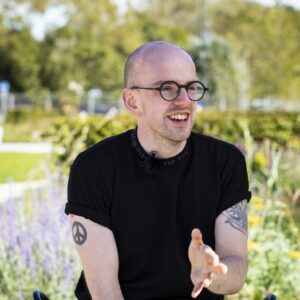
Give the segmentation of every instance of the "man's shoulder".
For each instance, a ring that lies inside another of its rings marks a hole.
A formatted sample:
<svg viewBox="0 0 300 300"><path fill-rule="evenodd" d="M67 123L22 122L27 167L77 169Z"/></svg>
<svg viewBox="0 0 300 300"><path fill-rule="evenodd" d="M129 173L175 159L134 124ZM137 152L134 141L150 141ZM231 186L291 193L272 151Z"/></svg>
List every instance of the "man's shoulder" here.
<svg viewBox="0 0 300 300"><path fill-rule="evenodd" d="M113 157L118 151L122 151L128 144L128 137L130 130L111 137L106 138L91 146L87 149L79 154L74 161L73 165L78 165L87 164L92 166L98 162L103 162L108 159Z"/></svg>
<svg viewBox="0 0 300 300"><path fill-rule="evenodd" d="M234 155L241 156L239 157L244 157L244 155L241 149L240 149L235 145L230 143L223 140L218 139L214 137L201 134L200 133L192 132L192 138L196 144L197 145L201 146L206 145L208 150L212 151L212 148L219 152L224 153L231 153Z"/></svg>

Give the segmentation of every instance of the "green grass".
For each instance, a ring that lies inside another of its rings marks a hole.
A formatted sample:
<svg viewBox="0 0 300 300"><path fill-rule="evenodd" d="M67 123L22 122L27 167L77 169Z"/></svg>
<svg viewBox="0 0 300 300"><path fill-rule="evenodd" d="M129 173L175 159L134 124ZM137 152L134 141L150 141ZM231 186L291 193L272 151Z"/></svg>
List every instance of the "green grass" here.
<svg viewBox="0 0 300 300"><path fill-rule="evenodd" d="M41 169L41 164L43 160L47 160L48 156L47 154L42 154L20 153L8 153L0 153L0 184L11 180L15 182L21 181L41 179L43 177L43 173Z"/></svg>

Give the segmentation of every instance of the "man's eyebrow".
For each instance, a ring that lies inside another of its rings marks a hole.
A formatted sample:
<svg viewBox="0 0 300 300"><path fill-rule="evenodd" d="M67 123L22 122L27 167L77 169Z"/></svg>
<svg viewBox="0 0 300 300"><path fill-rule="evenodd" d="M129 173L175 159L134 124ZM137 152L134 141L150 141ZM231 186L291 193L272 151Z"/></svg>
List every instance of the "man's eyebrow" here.
<svg viewBox="0 0 300 300"><path fill-rule="evenodd" d="M176 82L175 80L169 79L167 80L159 80L154 82L153 85L160 85L165 82L171 82L169 81ZM186 82L185 84L187 84L193 81L196 81L197 79L193 80L191 80Z"/></svg>
<svg viewBox="0 0 300 300"><path fill-rule="evenodd" d="M165 82L170 80L159 80L157 81L156 81L152 84L155 85L160 85Z"/></svg>

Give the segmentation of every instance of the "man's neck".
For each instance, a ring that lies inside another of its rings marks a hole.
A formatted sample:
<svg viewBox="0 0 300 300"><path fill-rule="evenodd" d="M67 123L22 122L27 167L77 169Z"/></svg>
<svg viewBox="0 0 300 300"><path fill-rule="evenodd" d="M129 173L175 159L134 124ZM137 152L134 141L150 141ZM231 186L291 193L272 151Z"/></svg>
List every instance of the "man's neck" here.
<svg viewBox="0 0 300 300"><path fill-rule="evenodd" d="M187 140L181 141L172 141L162 137L159 135L154 135L143 133L138 127L137 131L137 135L139 142L144 150L151 155L155 156L157 158L168 158L173 157L180 153L184 148L186 144Z"/></svg>

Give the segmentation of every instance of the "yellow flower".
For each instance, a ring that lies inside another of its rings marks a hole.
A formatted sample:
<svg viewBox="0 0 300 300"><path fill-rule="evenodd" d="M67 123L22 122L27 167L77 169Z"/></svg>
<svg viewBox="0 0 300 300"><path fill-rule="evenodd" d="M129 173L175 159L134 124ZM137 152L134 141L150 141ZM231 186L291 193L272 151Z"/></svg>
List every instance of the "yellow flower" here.
<svg viewBox="0 0 300 300"><path fill-rule="evenodd" d="M250 213L248 216L249 225L252 227L255 227L259 226L262 220L262 217L257 215L253 214Z"/></svg>
<svg viewBox="0 0 300 300"><path fill-rule="evenodd" d="M299 251L295 250L289 250L291 251L287 251L287 254L290 258L298 260L296 259L300 259L300 251L298 250Z"/></svg>
<svg viewBox="0 0 300 300"><path fill-rule="evenodd" d="M251 204L250 208L257 211L263 211L265 208L265 204L263 203L255 203Z"/></svg>
<svg viewBox="0 0 300 300"><path fill-rule="evenodd" d="M249 241L248 244L248 251L254 251L259 249L260 245L259 243Z"/></svg>
<svg viewBox="0 0 300 300"><path fill-rule="evenodd" d="M251 203L263 204L264 202L263 198L257 195L253 195L251 199Z"/></svg>
<svg viewBox="0 0 300 300"><path fill-rule="evenodd" d="M255 155L254 159L256 163L257 163L259 167L263 168L266 167L267 163L267 160L265 156L260 152L256 152Z"/></svg>

